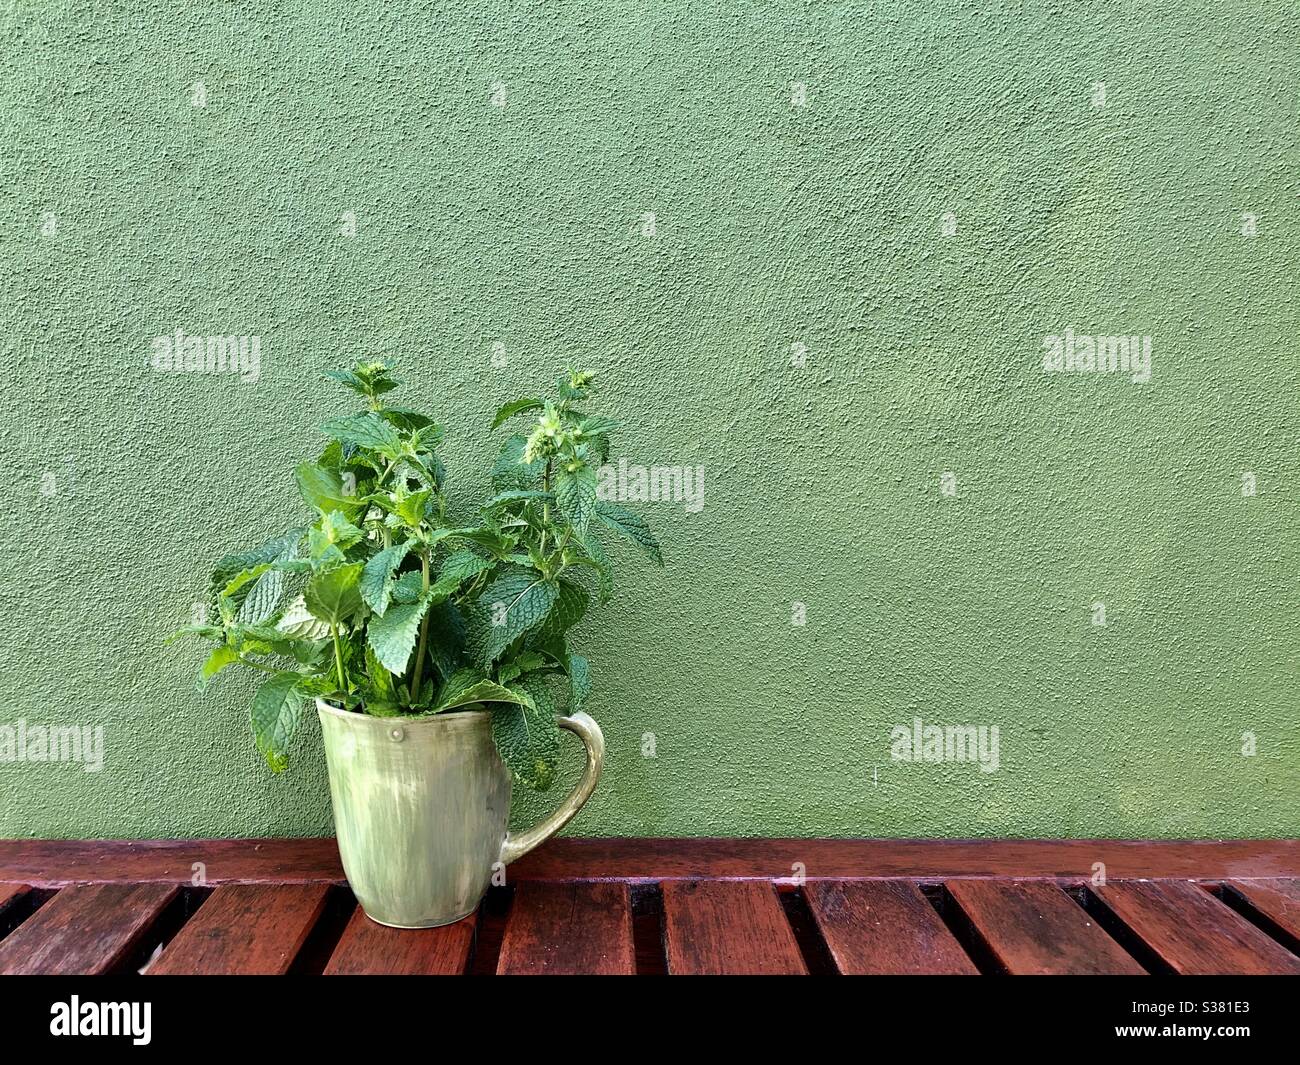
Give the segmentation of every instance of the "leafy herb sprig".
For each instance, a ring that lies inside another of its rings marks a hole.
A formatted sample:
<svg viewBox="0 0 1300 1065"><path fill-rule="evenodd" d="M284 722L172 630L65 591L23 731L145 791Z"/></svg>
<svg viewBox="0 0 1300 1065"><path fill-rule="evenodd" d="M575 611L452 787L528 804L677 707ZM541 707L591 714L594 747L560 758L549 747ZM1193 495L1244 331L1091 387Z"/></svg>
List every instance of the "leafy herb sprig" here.
<svg viewBox="0 0 1300 1065"><path fill-rule="evenodd" d="M536 415L530 430L505 439L491 474L493 494L472 526L449 522L445 470L436 453L444 428L410 408L386 405L384 397L399 385L388 362L368 362L326 375L366 399L367 409L320 426L330 441L316 461L300 464L295 472L299 493L316 518L257 547L220 559L210 579L210 621L176 632L216 641L196 680L201 691L223 670L237 663L269 675L252 698L251 725L258 748L275 772L283 769L303 712L313 697L381 718L474 709L490 712L497 747L516 781L542 791L553 781L559 741L556 710L578 711L592 690L589 663L570 647L570 631L588 612L593 592L601 604L612 594L612 567L600 537L612 533L626 538L661 566L660 545L639 515L597 496L597 468L608 461L616 421L585 412L592 392L592 374L572 371L557 379L555 399L529 398L506 404L496 413L493 429L521 415Z"/></svg>

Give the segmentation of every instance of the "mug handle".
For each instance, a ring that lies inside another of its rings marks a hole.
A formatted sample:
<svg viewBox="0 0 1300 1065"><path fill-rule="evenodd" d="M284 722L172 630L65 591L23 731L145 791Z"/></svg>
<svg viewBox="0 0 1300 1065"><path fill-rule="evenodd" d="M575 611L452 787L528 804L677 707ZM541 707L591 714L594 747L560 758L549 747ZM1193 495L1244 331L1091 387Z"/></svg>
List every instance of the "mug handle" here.
<svg viewBox="0 0 1300 1065"><path fill-rule="evenodd" d="M564 827L580 810L592 794L602 771L605 747L603 734L597 722L583 711L569 716L557 716L557 725L576 734L582 741L586 750L586 765L582 779L556 810L539 824L516 836L508 833L503 843L500 858L502 864L508 864L531 851Z"/></svg>

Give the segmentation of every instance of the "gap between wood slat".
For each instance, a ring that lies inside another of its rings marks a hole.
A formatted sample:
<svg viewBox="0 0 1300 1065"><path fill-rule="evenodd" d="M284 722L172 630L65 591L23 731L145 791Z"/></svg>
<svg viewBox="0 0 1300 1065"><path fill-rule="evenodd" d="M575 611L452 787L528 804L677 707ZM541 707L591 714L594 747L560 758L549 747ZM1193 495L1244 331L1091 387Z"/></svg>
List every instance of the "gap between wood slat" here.
<svg viewBox="0 0 1300 1065"><path fill-rule="evenodd" d="M662 891L659 883L638 883L631 885L633 933L637 975L666 975L668 970L663 943L663 908Z"/></svg>
<svg viewBox="0 0 1300 1065"><path fill-rule="evenodd" d="M1179 974L1206 975L1300 974L1300 958L1196 883L1176 880L1144 881L1110 881L1096 892L1103 903L1135 931Z"/></svg>
<svg viewBox="0 0 1300 1065"><path fill-rule="evenodd" d="M322 975L343 936L354 913L361 910L350 889L332 885L328 890L324 906L289 968L288 975Z"/></svg>
<svg viewBox="0 0 1300 1065"><path fill-rule="evenodd" d="M0 885L0 942L38 910L42 905L57 893L52 889L32 888L25 885L10 884L12 885Z"/></svg>
<svg viewBox="0 0 1300 1065"><path fill-rule="evenodd" d="M1300 881L1285 881L1278 884L1242 883L1226 881L1211 892L1222 902L1294 954L1300 955Z"/></svg>
<svg viewBox="0 0 1300 1065"><path fill-rule="evenodd" d="M490 887L479 907L479 917L469 970L471 975L492 976L496 974L502 942L512 907L515 889L513 885Z"/></svg>
<svg viewBox="0 0 1300 1065"><path fill-rule="evenodd" d="M996 881L961 879L948 882L948 893L964 912L1001 969L1014 974L1035 975L1086 975L1144 974L1144 968L1058 885L1035 881Z"/></svg>
<svg viewBox="0 0 1300 1065"><path fill-rule="evenodd" d="M166 914L180 892L173 884L83 884L65 888L0 943L0 974L92 975L122 972L137 959L139 950L148 942L152 927Z"/></svg>
<svg viewBox="0 0 1300 1065"><path fill-rule="evenodd" d="M788 887L778 888L778 896L808 971L809 975L840 975L811 909L804 889Z"/></svg>

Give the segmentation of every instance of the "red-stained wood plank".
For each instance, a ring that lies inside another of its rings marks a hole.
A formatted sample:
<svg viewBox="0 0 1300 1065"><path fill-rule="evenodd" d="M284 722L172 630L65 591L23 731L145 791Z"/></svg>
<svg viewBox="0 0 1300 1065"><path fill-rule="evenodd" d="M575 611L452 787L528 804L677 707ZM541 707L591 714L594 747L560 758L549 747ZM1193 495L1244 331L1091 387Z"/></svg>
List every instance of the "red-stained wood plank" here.
<svg viewBox="0 0 1300 1065"><path fill-rule="evenodd" d="M321 884L253 885L227 885L216 889L146 971L146 975L228 975L232 974L279 975L286 973L323 911L329 886Z"/></svg>
<svg viewBox="0 0 1300 1065"><path fill-rule="evenodd" d="M1226 890L1233 891L1251 904L1254 908L1292 936L1300 940L1300 880L1275 880L1271 881L1230 881L1225 884Z"/></svg>
<svg viewBox="0 0 1300 1065"><path fill-rule="evenodd" d="M971 877L1089 881L1094 862L1104 862L1110 878L1251 879L1300 876L1300 840L1172 841L881 840L701 839L587 839L567 837L550 841L511 866L511 881L575 879L645 881L718 878L772 880L790 877L795 863L802 863L809 880ZM208 884L345 882L334 839L175 841L0 841L0 879L49 888L77 882L150 881L190 884L195 862L203 862Z"/></svg>
<svg viewBox="0 0 1300 1065"><path fill-rule="evenodd" d="M579 881L567 883L522 883L517 889L499 955L497 971L500 975L583 974L612 975L635 974L635 956L629 888L625 884Z"/></svg>
<svg viewBox="0 0 1300 1065"><path fill-rule="evenodd" d="M90 975L114 971L135 950L179 890L172 884L96 884L66 887L0 943L0 975L38 974L57 975Z"/></svg>
<svg viewBox="0 0 1300 1065"><path fill-rule="evenodd" d="M0 881L23 881L35 887L58 887L72 883L131 882L159 882L192 885L196 867L202 867L205 883L213 886L240 882L285 883L319 882L344 884L345 879L334 838L302 839L106 841L0 840ZM32 870L32 876L19 875L18 869Z"/></svg>
<svg viewBox="0 0 1300 1065"><path fill-rule="evenodd" d="M954 880L947 883L948 892L957 901L998 962L1012 975L1051 975L1142 974L1146 971L1079 906L1057 886L1039 882Z"/></svg>
<svg viewBox="0 0 1300 1065"><path fill-rule="evenodd" d="M709 974L748 975L806 974L806 966L773 884L756 881L676 881L663 884L664 938L669 973L677 975Z"/></svg>
<svg viewBox="0 0 1300 1065"><path fill-rule="evenodd" d="M27 895L30 889L27 885L14 883L0 883L0 914L22 898Z"/></svg>
<svg viewBox="0 0 1300 1065"><path fill-rule="evenodd" d="M914 882L898 880L890 881L819 881L808 884L805 891L809 906L838 970L845 975L904 975L908 974L975 975L979 972Z"/></svg>
<svg viewBox="0 0 1300 1065"><path fill-rule="evenodd" d="M1202 888L1186 881L1111 882L1096 891L1107 906L1175 972L1188 975L1300 974L1300 959Z"/></svg>
<svg viewBox="0 0 1300 1065"><path fill-rule="evenodd" d="M324 975L460 975L465 973L474 941L477 915L472 915L453 924L436 928L412 930L387 927L370 920L359 905L324 970Z"/></svg>

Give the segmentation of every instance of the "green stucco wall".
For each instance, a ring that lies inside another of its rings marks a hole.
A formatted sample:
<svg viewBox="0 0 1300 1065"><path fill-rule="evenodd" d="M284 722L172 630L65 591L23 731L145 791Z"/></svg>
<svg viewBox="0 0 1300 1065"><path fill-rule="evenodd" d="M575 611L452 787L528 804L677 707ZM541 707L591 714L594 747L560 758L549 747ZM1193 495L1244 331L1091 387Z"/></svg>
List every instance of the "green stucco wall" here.
<svg viewBox="0 0 1300 1065"><path fill-rule="evenodd" d="M454 486L469 500L485 488L491 410L574 362L599 372L630 463L705 466L705 507L648 504L670 565L655 572L629 554L601 631L585 625L609 752L605 780L571 831L584 834L1194 836L1294 835L1300 822L1297 306L1300 20L1294 3L809 2L397 3L15 3L4 8L0 147L4 478L0 723L103 725L105 765L0 763L0 836L322 835L332 830L316 722L304 732L293 772L275 778L261 766L246 729L247 681L227 677L204 699L191 686L200 651L159 642L188 618L215 557L281 530L299 514L291 467L320 446L313 424L351 404L318 374L359 354L397 356L411 385L403 398L446 418ZM153 371L150 339L176 331L261 337L259 380ZM922 723L999 726L1000 769L892 760L891 727ZM1044 372L1044 337L1150 336L1152 374ZM555 796L518 802L517 818L532 820Z"/></svg>

